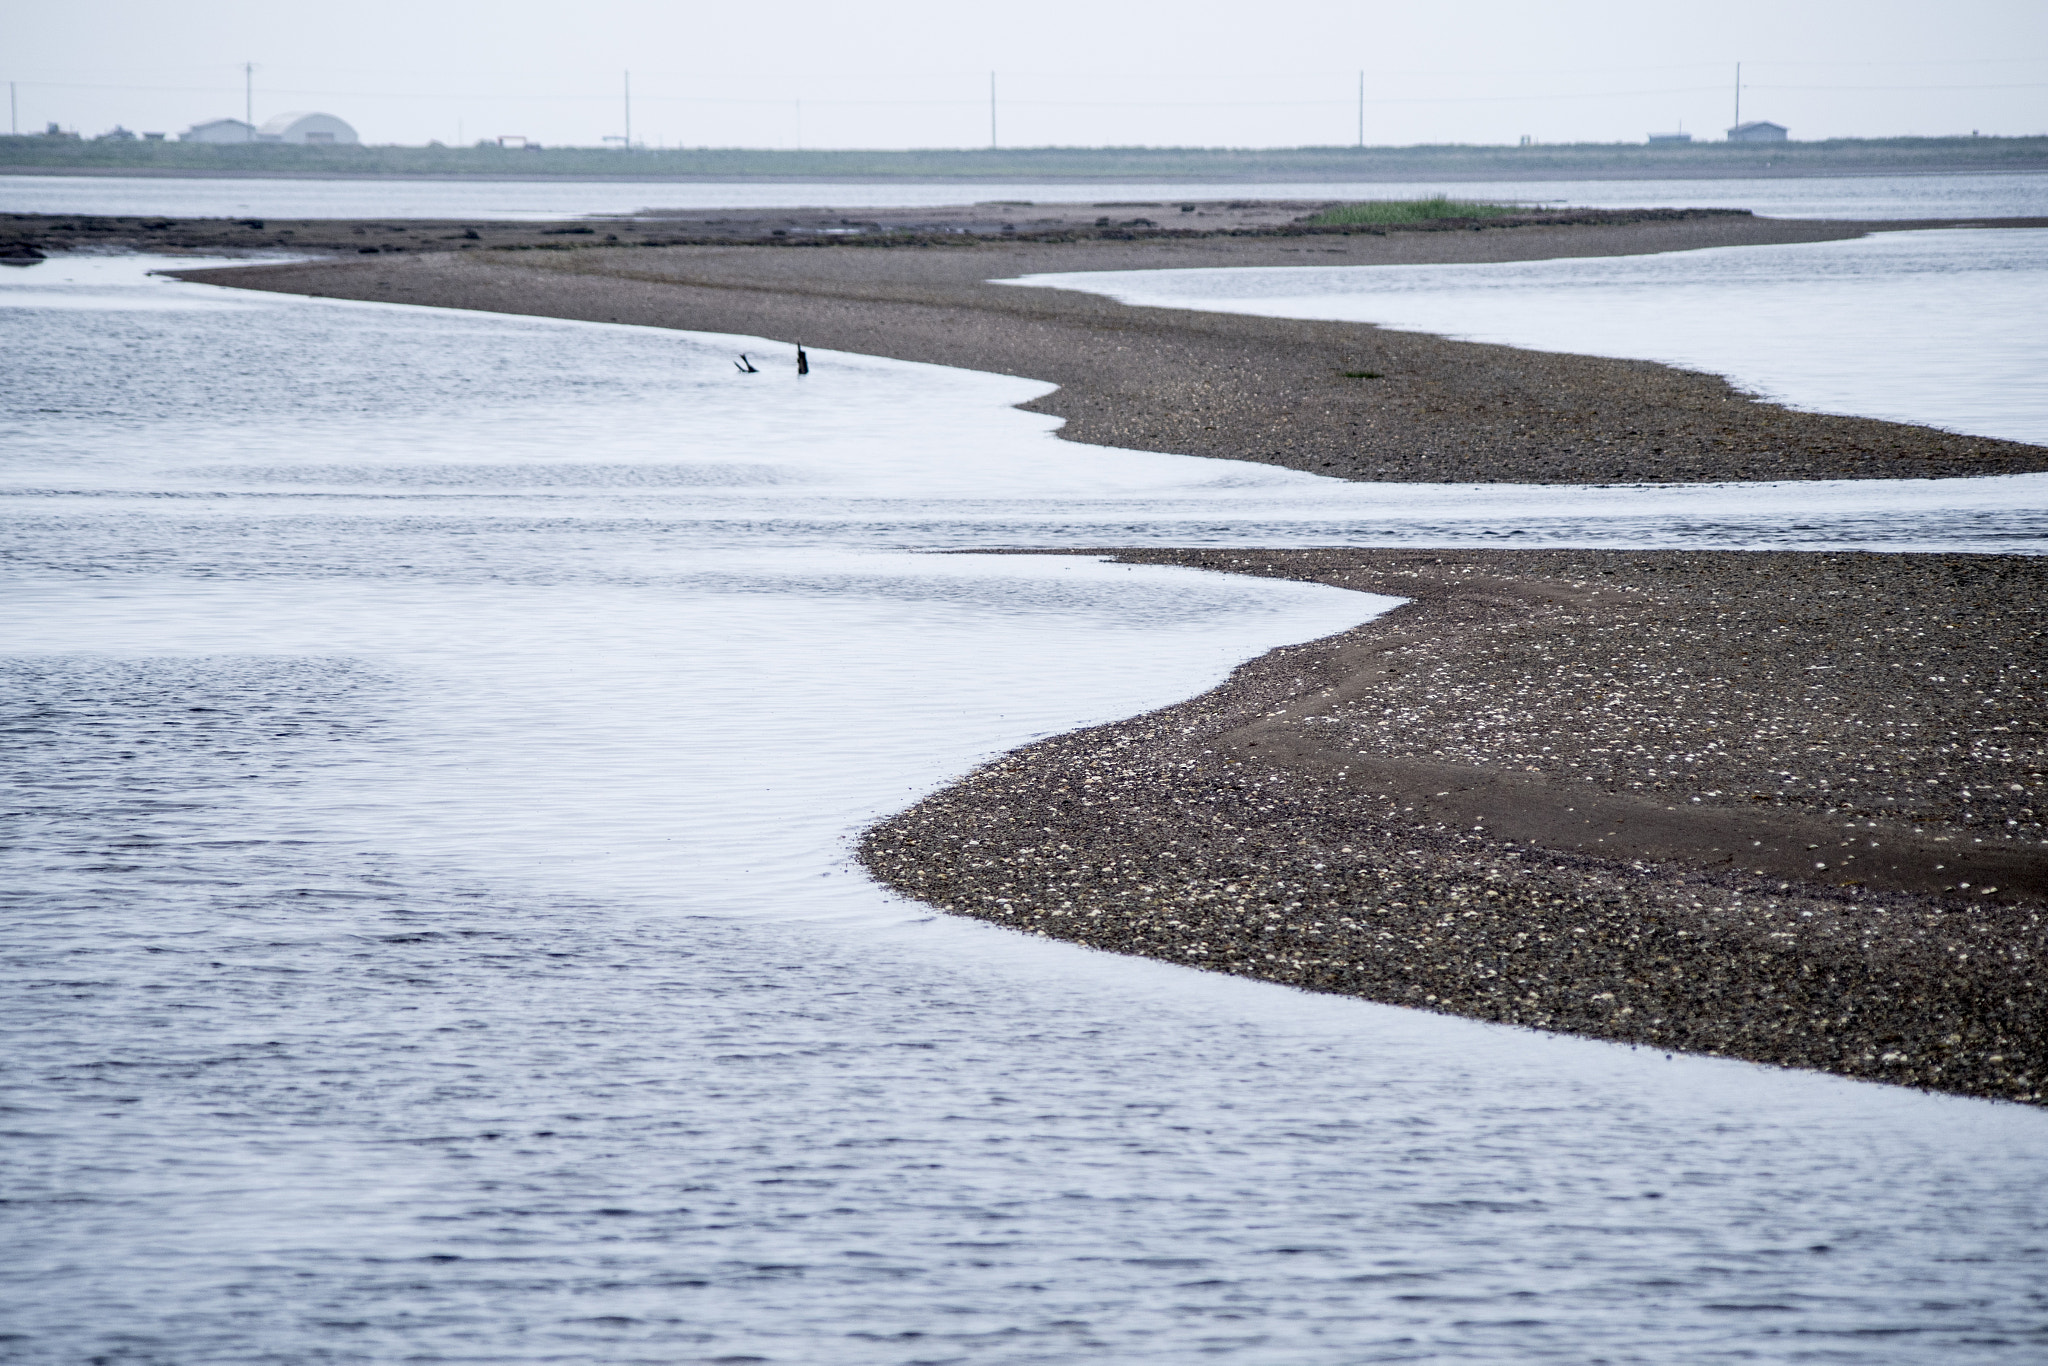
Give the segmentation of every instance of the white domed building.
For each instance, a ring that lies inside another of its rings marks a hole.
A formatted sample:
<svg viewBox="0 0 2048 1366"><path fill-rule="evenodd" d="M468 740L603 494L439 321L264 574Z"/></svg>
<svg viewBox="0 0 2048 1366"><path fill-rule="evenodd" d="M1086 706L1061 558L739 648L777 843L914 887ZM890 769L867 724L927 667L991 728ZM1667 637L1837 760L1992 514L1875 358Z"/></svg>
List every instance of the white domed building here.
<svg viewBox="0 0 2048 1366"><path fill-rule="evenodd" d="M256 142L298 145L354 145L360 142L355 130L339 118L320 112L295 111L277 115L264 123L255 133Z"/></svg>

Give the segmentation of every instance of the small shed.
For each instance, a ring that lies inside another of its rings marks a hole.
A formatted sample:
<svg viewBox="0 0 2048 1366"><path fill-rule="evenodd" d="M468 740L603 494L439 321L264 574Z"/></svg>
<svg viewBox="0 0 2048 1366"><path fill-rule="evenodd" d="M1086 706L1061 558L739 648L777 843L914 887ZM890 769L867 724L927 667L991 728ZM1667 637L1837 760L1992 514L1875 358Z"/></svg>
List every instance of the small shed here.
<svg viewBox="0 0 2048 1366"><path fill-rule="evenodd" d="M320 112L296 111L277 115L256 131L255 140L259 142L295 145L353 145L359 142L356 132L350 125L334 116Z"/></svg>
<svg viewBox="0 0 2048 1366"><path fill-rule="evenodd" d="M1727 140L1734 142L1783 142L1788 140L1788 128L1769 121L1747 121L1727 129Z"/></svg>
<svg viewBox="0 0 2048 1366"><path fill-rule="evenodd" d="M179 140L207 143L243 143L255 141L255 130L252 125L241 120L232 118L221 118L197 124L179 134Z"/></svg>

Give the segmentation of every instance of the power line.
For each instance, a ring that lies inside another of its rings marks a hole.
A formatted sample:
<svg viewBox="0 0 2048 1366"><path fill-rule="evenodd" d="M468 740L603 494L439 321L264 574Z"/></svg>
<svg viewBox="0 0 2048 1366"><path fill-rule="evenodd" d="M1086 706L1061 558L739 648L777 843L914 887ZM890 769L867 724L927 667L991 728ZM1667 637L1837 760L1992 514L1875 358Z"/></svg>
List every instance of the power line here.
<svg viewBox="0 0 2048 1366"><path fill-rule="evenodd" d="M280 96L366 99L531 102L609 102L614 96L581 92L519 93L318 89L275 87L273 93ZM1357 97L1360 105L1398 105L1556 101L1670 96L1727 88L1716 84L1636 89L1473 96L1411 96ZM1130 99L1007 99L1009 106L1052 107L1146 107L1169 108L1308 107L1353 104L1351 97L1315 99L1187 100ZM1745 80L1744 89L1778 91L1868 93L1931 91L1992 91L2048 88L2048 82L1901 85L1763 84ZM35 88L219 95L231 87L184 87L77 82L21 81L9 84ZM982 103L974 99L858 98L804 97L814 104L832 106L966 107ZM789 98L658 95L641 93L641 102L736 105L784 105ZM253 63L244 86L245 110L253 115ZM989 104L994 106L993 76ZM627 91L628 118L632 96Z"/></svg>
<svg viewBox="0 0 2048 1366"><path fill-rule="evenodd" d="M1352 78L1356 69L1267 71L1063 71L1010 69L1013 77L1058 80L1160 80L1217 79L1290 81L1321 78ZM1713 61L1672 64L1627 64L1565 68L1471 68L1425 69L1406 67L1382 73L1411 77L1469 76L1488 77L1523 75L1547 77L1626 71L1640 73L1715 69L1725 64ZM2048 66L2048 57L1827 61L1745 61L1752 68L1928 68L2003 65ZM836 72L792 72L788 68L750 73L721 67L715 70L643 69L643 77L688 79L799 79L811 82L839 77ZM210 85L195 87L138 82L113 83L85 81L18 80L17 84L76 88L208 91L228 88ZM868 71L866 79L959 79L965 74L957 70L928 69L912 71ZM561 78L561 68L545 69L479 69L469 72L472 77ZM407 69L381 65L376 68L297 66L296 71L393 75ZM295 92L353 94L365 92L312 90ZM183 70L222 70L218 67L188 67ZM439 76L440 72L414 71L414 75ZM157 67L148 70L181 69Z"/></svg>
<svg viewBox="0 0 2048 1366"><path fill-rule="evenodd" d="M1836 91L1851 92L1890 92L1980 90L2048 89L2048 82L1952 85L1768 85L1750 82L1746 88L1757 90L1824 92Z"/></svg>
<svg viewBox="0 0 2048 1366"><path fill-rule="evenodd" d="M614 96L578 92L503 94L468 92L371 91L275 88L273 94L289 96L380 99L508 101L609 102ZM1052 99L1011 99L1005 102L1011 106L1052 107L1147 107L1170 108L1310 107L1352 104L1350 98L1242 100ZM1644 90L1470 97L1448 96L1387 97L1366 100L1375 105L1587 99L1691 93L1719 86L1692 86ZM812 104L838 106L962 107L980 104L978 100L955 99L859 98L811 98ZM642 102L783 106L789 98L643 95ZM204 93L220 93L220 88L185 88L51 82L21 82L48 88Z"/></svg>

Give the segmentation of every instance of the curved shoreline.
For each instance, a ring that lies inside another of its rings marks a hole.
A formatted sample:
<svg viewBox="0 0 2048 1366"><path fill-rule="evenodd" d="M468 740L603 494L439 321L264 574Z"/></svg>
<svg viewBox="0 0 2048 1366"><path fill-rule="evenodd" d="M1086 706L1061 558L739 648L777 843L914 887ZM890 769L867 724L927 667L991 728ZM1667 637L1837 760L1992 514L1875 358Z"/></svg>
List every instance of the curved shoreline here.
<svg viewBox="0 0 2048 1366"><path fill-rule="evenodd" d="M2048 561L2035 558L1767 552L1107 551L1117 560L1289 577L1410 598L1410 605L1337 637L1268 653L1201 698L1017 750L868 831L860 855L871 874L907 897L1028 932L1301 987L1499 1022L2028 1103L2048 1102L2048 826L2043 823L2041 691ZM1842 602L1859 590L1887 595L1863 617Z"/></svg>
<svg viewBox="0 0 2048 1366"><path fill-rule="evenodd" d="M183 278L244 288L726 333L1026 377L1060 386L1026 408L1064 418L1060 438L1081 443L1268 463L1331 476L1380 482L1622 483L1950 477L2048 471L2048 448L1889 422L1796 411L1745 396L1722 378L1649 362L1539 352L1360 325L1123 305L1094 294L990 284L991 279L1072 271L1240 265L1447 263L1644 254L1718 246L1827 241L1921 225L1822 222L1714 216L1297 237L1271 235L1014 243L961 236L952 245L611 247L506 252L446 250L375 255L380 231L362 230L372 258L192 271Z"/></svg>
<svg viewBox="0 0 2048 1366"><path fill-rule="evenodd" d="M947 910L1123 952L1491 1020L2037 1104L2048 1098L2048 1027L2041 1006L2048 870L2042 802L2045 560L2016 557L1640 552L1238 551L1109 552L1127 560L1312 579L1409 598L1415 604L1341 637L1267 654L1201 699L1019 750L869 831L862 860L888 886ZM1029 375L1064 386L1031 407L1063 415L1067 439L1249 459L1355 478L1580 483L1656 479L1911 477L2048 470L2048 449L1879 422L1798 413L1738 396L1721 380L1655 365L1521 351L1364 327L1126 307L1095 296L984 285L989 275L1156 264L1284 264L1314 246L1238 238L1218 243L1085 243L852 252L733 247L549 254L548 259L429 256L195 272L188 277L244 287L800 339L817 346ZM1528 259L1726 244L1727 222L1374 238L1357 245L1378 259ZM1331 357L1371 355L1408 366L1408 395L1338 401ZM1498 442L1501 394L1548 395L1553 420L1517 453ZM1828 240L1864 225L1736 223L1756 240ZM1363 442L1358 401L1380 427Z"/></svg>

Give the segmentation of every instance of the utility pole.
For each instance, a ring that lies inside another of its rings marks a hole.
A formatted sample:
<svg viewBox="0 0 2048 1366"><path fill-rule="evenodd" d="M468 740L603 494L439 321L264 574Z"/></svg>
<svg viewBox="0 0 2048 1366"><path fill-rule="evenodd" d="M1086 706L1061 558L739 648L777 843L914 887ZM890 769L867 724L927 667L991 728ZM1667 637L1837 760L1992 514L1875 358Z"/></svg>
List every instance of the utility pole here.
<svg viewBox="0 0 2048 1366"><path fill-rule="evenodd" d="M18 136L18 106L16 96L16 82L9 81L10 93L10 133Z"/></svg>
<svg viewBox="0 0 2048 1366"><path fill-rule="evenodd" d="M999 148L998 136L997 111L996 73L991 70L989 79L990 101L990 125L991 149L995 150Z"/></svg>
<svg viewBox="0 0 2048 1366"><path fill-rule="evenodd" d="M630 70L623 72L624 136L624 147L627 152L632 151L631 115Z"/></svg>
<svg viewBox="0 0 2048 1366"><path fill-rule="evenodd" d="M1359 149L1363 150L1365 146L1365 73L1361 70L1358 77L1358 137L1357 144Z"/></svg>
<svg viewBox="0 0 2048 1366"><path fill-rule="evenodd" d="M1739 127L1741 123L1740 107L1741 103L1741 63L1737 61L1735 69L1734 110L1734 126Z"/></svg>
<svg viewBox="0 0 2048 1366"><path fill-rule="evenodd" d="M245 62L245 123L248 129L244 140L253 142L255 135L255 127L253 121L253 63Z"/></svg>

